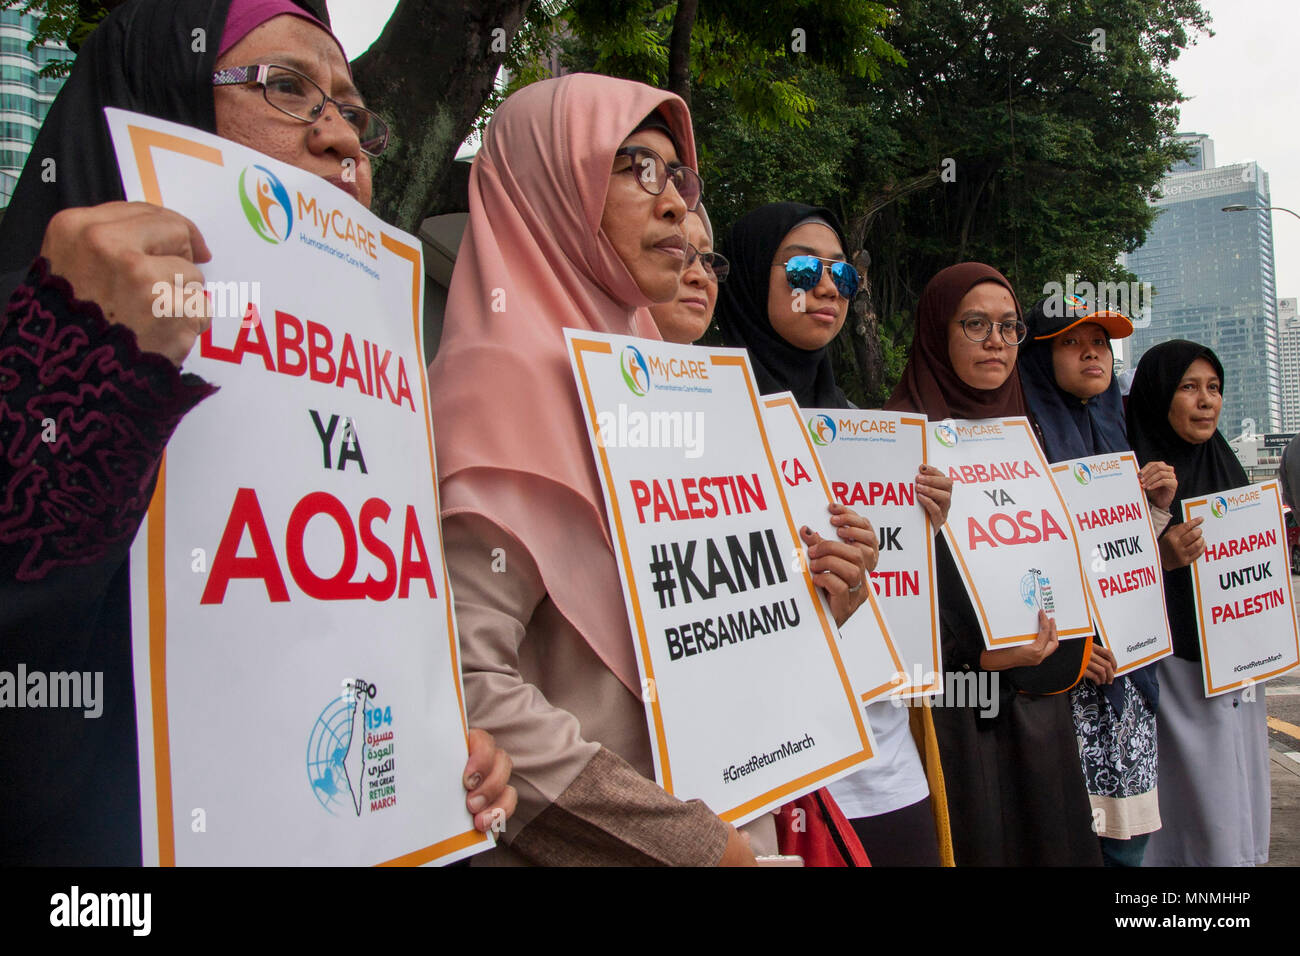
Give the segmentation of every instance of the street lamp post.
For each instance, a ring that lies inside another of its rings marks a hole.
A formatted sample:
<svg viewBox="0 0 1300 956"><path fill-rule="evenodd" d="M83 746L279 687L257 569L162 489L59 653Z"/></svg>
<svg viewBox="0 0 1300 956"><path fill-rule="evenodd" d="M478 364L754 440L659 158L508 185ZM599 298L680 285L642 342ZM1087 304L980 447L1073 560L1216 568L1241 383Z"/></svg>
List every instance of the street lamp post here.
<svg viewBox="0 0 1300 956"><path fill-rule="evenodd" d="M1300 214L1286 207L1272 207L1250 206L1243 204L1232 204L1221 208L1225 212L1236 212L1252 210L1282 211L1290 214L1300 220Z"/></svg>

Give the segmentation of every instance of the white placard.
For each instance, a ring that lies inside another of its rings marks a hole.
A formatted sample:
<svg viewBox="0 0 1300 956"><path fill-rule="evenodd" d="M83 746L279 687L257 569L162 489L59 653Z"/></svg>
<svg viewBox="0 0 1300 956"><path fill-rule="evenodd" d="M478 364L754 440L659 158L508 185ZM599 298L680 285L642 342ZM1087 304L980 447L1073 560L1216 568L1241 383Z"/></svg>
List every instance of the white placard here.
<svg viewBox="0 0 1300 956"><path fill-rule="evenodd" d="M1059 639L1090 637L1094 632L1089 612L1079 552L1064 501L1051 478L1049 467L1025 417L983 420L948 420L930 423L932 463L955 481L948 520L943 530L976 611L987 649L1030 643L1037 637L1039 608L1055 619Z"/></svg>
<svg viewBox="0 0 1300 956"><path fill-rule="evenodd" d="M1192 565L1206 696L1211 697L1277 676L1300 664L1300 633L1297 628L1280 494L1276 480L1183 501L1185 519L1204 518L1201 528L1206 550Z"/></svg>
<svg viewBox="0 0 1300 956"><path fill-rule="evenodd" d="M923 415L876 410L840 409L804 409L806 427L829 478L835 499L871 520L881 543L879 561L871 576L908 681L896 694L901 697L930 696L942 693L942 668L933 529L923 506L916 498L915 482L918 467L927 461L926 419Z"/></svg>
<svg viewBox="0 0 1300 956"><path fill-rule="evenodd" d="M828 540L839 540L836 528L830 521L831 489L804 424L804 417L791 392L772 393L763 397L764 421L773 452L779 463L787 500L797 524L806 525ZM841 639L840 649L852 685L862 701L867 702L897 691L907 678L886 617L875 592L868 592L866 603L838 627ZM819 596L826 602L826 594L819 589Z"/></svg>
<svg viewBox="0 0 1300 956"><path fill-rule="evenodd" d="M461 780L468 749L451 596L442 554L433 442L421 348L423 271L420 241L383 223L330 182L236 144L180 125L112 109L106 110L127 197L173 208L194 221L214 256L202 268L208 289L156 288L164 312L208 291L216 315L183 367L221 388L186 416L169 442L150 509L131 552L132 618L145 862L165 865L418 863L458 858L491 845L472 828Z"/></svg>
<svg viewBox="0 0 1300 956"><path fill-rule="evenodd" d="M666 791L684 799L700 798L724 819L738 825L851 771L872 755L869 732L838 651L838 636L803 565L802 549L763 424L752 372L743 350L692 347L628 337L566 330L572 363L606 501L643 686L657 779Z"/></svg>
<svg viewBox="0 0 1300 956"><path fill-rule="evenodd" d="M1136 459L1131 451L1080 458L1051 465L1053 476L1068 506L1083 556L1090 600L1099 635L1116 660L1116 675L1122 675L1173 653L1166 613L1162 570L1146 496L1140 484Z"/></svg>

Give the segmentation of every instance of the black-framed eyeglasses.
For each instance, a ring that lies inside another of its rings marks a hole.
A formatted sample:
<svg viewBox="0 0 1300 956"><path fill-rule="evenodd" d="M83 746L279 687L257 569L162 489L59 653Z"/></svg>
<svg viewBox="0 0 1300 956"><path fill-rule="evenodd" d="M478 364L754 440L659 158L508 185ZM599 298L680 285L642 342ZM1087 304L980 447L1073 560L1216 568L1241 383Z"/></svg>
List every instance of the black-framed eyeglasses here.
<svg viewBox="0 0 1300 956"><path fill-rule="evenodd" d="M684 165L671 166L655 151L643 146L631 146L618 149L614 156L628 156L631 160L630 167L619 172L632 172L640 185L649 193L656 196L662 194L670 179L689 211L694 211L698 208L703 192L703 182L698 173Z"/></svg>
<svg viewBox="0 0 1300 956"><path fill-rule="evenodd" d="M715 252L702 252L688 241L685 261L683 269L690 268L697 258L701 261L705 272L708 277L718 283L724 282L728 275L730 266L728 260L720 254Z"/></svg>
<svg viewBox="0 0 1300 956"><path fill-rule="evenodd" d="M363 106L343 102L327 95L321 87L307 76L293 69L273 64L260 64L242 67L232 67L215 72L212 77L213 86L241 85L255 83L261 86L267 102L281 112L308 123L314 123L321 116L327 104L333 103L341 116L357 134L363 151L372 156L380 155L388 144L390 129L388 123L377 114Z"/></svg>
<svg viewBox="0 0 1300 956"><path fill-rule="evenodd" d="M791 288L806 291L812 290L820 283L825 271L829 270L833 281L840 295L851 301L856 294L860 284L860 273L846 260L828 259L809 254L797 254L791 256L783 263L779 263L773 268L783 268L787 282Z"/></svg>
<svg viewBox="0 0 1300 956"><path fill-rule="evenodd" d="M991 335L993 327L997 326L1003 342L1011 346L1018 345L1027 333L1027 326L1021 321L994 323L985 318L977 318L973 317L958 321L965 335L970 341L978 343L984 341Z"/></svg>

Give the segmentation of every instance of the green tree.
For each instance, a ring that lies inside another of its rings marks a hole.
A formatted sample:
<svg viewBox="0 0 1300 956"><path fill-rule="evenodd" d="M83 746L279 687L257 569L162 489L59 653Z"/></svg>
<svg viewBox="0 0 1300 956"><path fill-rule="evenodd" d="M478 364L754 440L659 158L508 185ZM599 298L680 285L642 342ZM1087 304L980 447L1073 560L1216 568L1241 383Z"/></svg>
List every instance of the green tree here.
<svg viewBox="0 0 1300 956"><path fill-rule="evenodd" d="M1069 271L1096 281L1126 278L1114 260L1141 243L1155 214L1148 201L1181 149L1173 139L1181 97L1168 66L1210 21L1197 0L898 0L888 6L851 0L784 0L761 6L741 0L483 0L402 0L377 42L352 65L358 85L374 108L395 118L396 138L378 169L375 210L413 232L426 214L464 206L462 181L451 175L458 146L504 95L493 83L499 67L508 67L516 87L548 74L557 48L566 67L598 70L676 89L692 102L709 207L720 236L739 213L766 201L795 198L827 205L841 214L867 281L835 350L839 376L857 402L878 402L896 382L910 331L909 315L926 281L943 266L970 258L1002 268L1027 304ZM115 0L0 1L46 14L51 35L76 41Z"/></svg>
<svg viewBox="0 0 1300 956"><path fill-rule="evenodd" d="M877 79L884 64L903 62L881 34L890 14L885 5L861 0L780 0L759 5L746 0L571 0L563 16L568 30L582 40L590 55L588 66L595 71L635 79L674 91L690 104L697 89L728 89L736 108L761 128L772 129L784 125L805 127L816 103L789 64L818 64L844 75Z"/></svg>
<svg viewBox="0 0 1300 956"><path fill-rule="evenodd" d="M792 59L782 65L816 104L809 128L767 128L747 116L728 87L698 91L694 107L710 212L721 233L738 214L763 202L790 198L827 205L842 215L867 282L836 347L837 374L855 401L877 404L896 384L911 332L910 314L927 280L946 265L970 259L988 262L1006 273L1026 306L1041 296L1044 284L1072 273L1098 282L1132 278L1115 263L1119 253L1140 246L1156 212L1149 204L1164 173L1184 152L1174 139L1181 96L1168 67L1209 20L1196 0L1049 0L1028 5L1010 0L900 0L882 35L906 63L885 62L878 81Z"/></svg>
<svg viewBox="0 0 1300 956"><path fill-rule="evenodd" d="M46 77L66 76L71 68L76 52L111 9L122 4L126 0L0 0L0 9L15 9L21 13L31 13L41 17L28 49L52 41L65 43L71 52L69 56L50 61L40 70L40 75Z"/></svg>

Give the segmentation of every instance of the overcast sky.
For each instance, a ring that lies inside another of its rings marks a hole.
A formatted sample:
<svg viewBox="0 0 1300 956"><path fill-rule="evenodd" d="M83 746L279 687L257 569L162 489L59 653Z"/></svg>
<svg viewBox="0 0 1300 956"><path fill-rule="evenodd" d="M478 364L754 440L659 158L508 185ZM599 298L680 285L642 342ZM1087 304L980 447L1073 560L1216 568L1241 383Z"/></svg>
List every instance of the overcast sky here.
<svg viewBox="0 0 1300 956"><path fill-rule="evenodd" d="M1203 37L1176 61L1172 69L1187 100L1181 107L1180 130L1206 133L1214 139L1217 165L1256 161L1270 176L1271 204L1300 211L1300 131L1294 114L1296 95L1296 38L1300 36L1300 4L1293 0L1202 0L1202 6L1213 16L1215 37ZM395 0L328 0L333 25L351 59L363 52L379 34L396 4ZM1300 296L1300 219L1281 212L1273 213L1278 296Z"/></svg>

